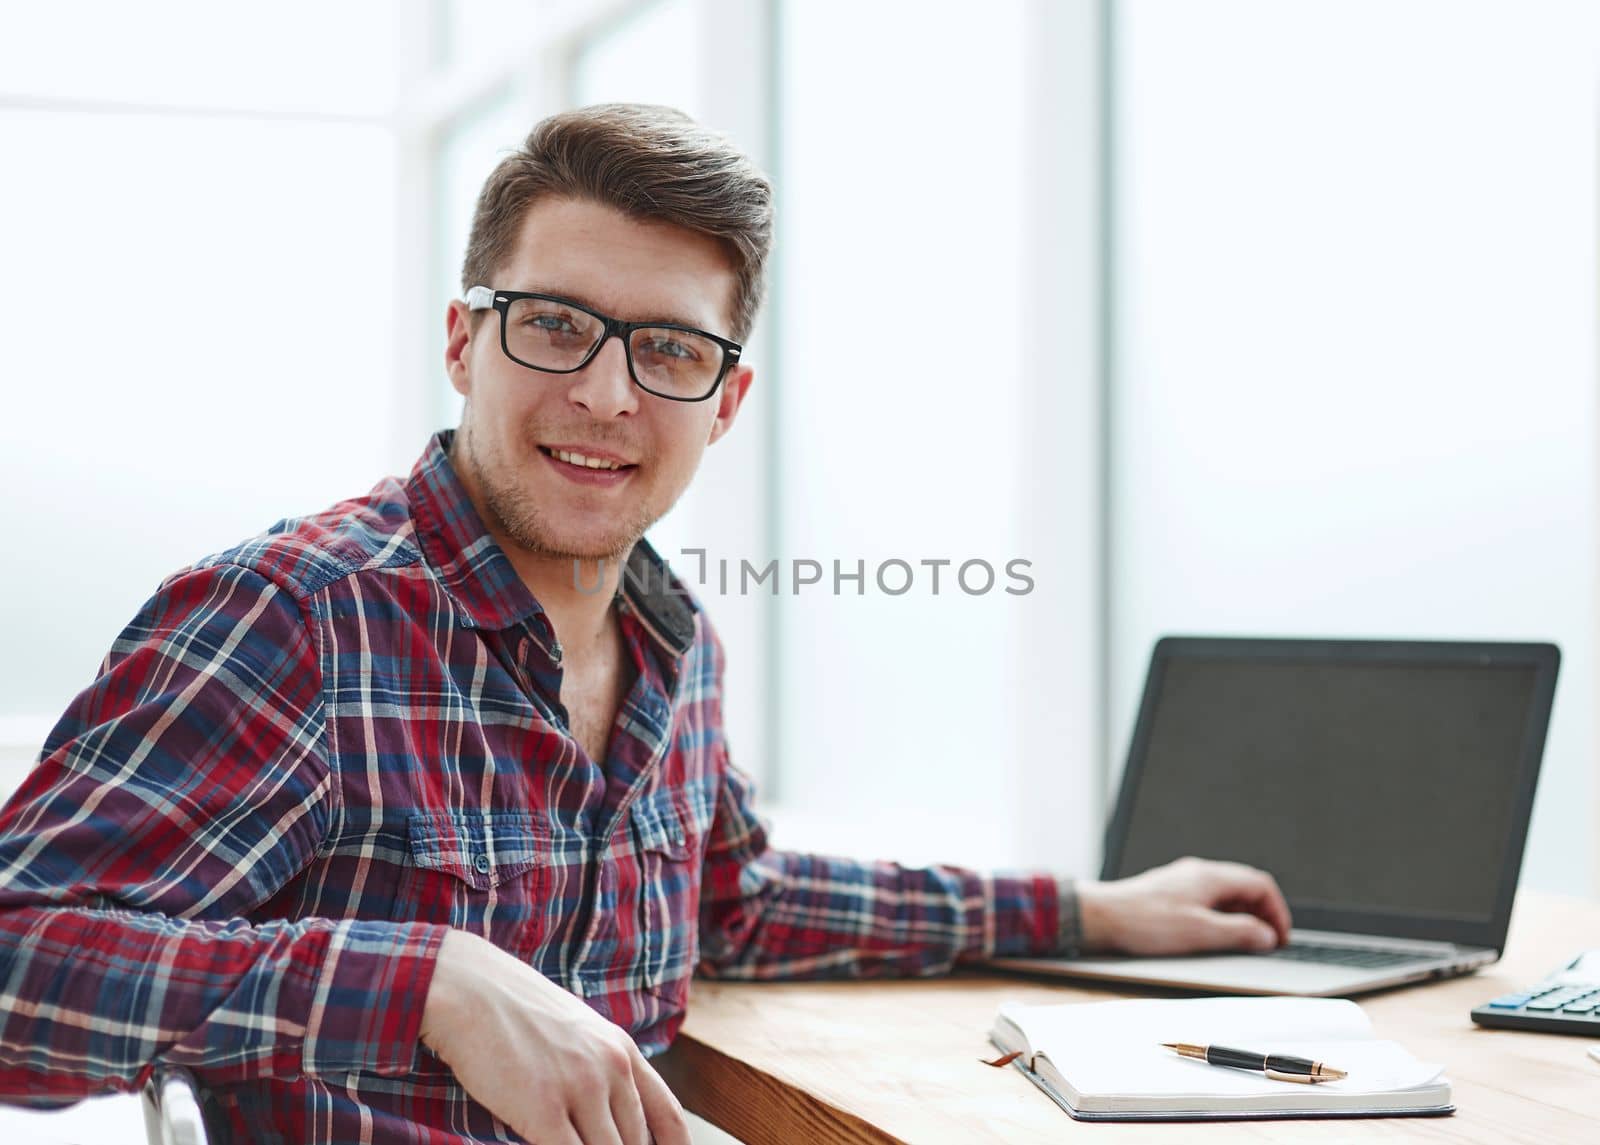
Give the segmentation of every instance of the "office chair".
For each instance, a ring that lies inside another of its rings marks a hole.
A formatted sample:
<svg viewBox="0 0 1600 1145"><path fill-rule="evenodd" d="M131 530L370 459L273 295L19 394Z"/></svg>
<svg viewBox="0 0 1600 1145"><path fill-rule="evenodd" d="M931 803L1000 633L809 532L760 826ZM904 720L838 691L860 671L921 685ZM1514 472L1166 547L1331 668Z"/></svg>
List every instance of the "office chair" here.
<svg viewBox="0 0 1600 1145"><path fill-rule="evenodd" d="M142 1091L142 1103L148 1145L210 1145L201 1110L198 1087L191 1073L182 1067L158 1065Z"/></svg>

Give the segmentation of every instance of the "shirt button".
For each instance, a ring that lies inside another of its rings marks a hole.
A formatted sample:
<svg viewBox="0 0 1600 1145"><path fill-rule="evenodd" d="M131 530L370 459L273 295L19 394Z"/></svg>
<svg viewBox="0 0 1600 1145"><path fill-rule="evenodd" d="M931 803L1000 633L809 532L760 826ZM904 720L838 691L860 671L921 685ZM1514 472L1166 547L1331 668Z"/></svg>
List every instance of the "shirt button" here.
<svg viewBox="0 0 1600 1145"><path fill-rule="evenodd" d="M480 853L474 857L474 867L477 872L481 874L487 874L491 866L490 861L487 855Z"/></svg>

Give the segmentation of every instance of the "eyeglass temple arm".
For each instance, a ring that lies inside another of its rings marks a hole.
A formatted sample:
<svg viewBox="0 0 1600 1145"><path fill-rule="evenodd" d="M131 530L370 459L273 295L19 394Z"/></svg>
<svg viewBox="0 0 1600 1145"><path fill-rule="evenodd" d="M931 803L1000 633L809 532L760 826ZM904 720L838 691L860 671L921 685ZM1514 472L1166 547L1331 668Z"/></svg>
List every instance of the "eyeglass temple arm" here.
<svg viewBox="0 0 1600 1145"><path fill-rule="evenodd" d="M469 288L466 293L465 300L469 310L480 310L493 308L494 294L492 289L482 285Z"/></svg>

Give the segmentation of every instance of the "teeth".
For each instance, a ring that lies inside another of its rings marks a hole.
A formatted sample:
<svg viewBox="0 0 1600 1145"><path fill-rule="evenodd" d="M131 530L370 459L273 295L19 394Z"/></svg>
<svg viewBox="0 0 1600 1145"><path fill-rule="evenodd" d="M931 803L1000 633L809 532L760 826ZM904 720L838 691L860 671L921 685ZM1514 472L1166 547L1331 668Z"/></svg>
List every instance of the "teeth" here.
<svg viewBox="0 0 1600 1145"><path fill-rule="evenodd" d="M597 458L593 458L574 452L551 449L552 455L565 462L576 465L596 469L614 470L622 468L618 463Z"/></svg>

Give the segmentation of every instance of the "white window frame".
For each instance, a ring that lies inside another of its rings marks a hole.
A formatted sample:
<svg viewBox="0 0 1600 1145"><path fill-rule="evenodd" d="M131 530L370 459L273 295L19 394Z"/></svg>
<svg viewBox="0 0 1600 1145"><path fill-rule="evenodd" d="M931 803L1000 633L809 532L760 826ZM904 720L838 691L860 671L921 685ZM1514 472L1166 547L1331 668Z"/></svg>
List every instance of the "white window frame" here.
<svg viewBox="0 0 1600 1145"><path fill-rule="evenodd" d="M1050 690L1025 686L1019 700L1020 759L1006 777L1015 793L1009 818L1019 835L1016 852L1024 863L1077 875L1098 875L1113 750L1106 740L1106 676L1109 592L1106 421L1109 415L1107 343L1107 205L1110 0L1025 0L1028 183L1027 230L1036 237L1023 273L1029 299L1025 360L1055 367L1031 371L1026 380L1023 448L1029 456L1063 459L1060 481L1030 481L1022 515L1039 588L1029 601L1030 624L1017 651L1022 681L1052 679L1065 683ZM769 750L777 764L776 799L761 806L783 830L802 839L832 839L830 808L785 803L781 780L786 770L807 764L783 755L781 717L773 713ZM769 678L776 696L784 683L774 673ZM844 840L851 850L862 851L864 840ZM785 633L773 630L773 652ZM775 441L780 474L783 443Z"/></svg>

